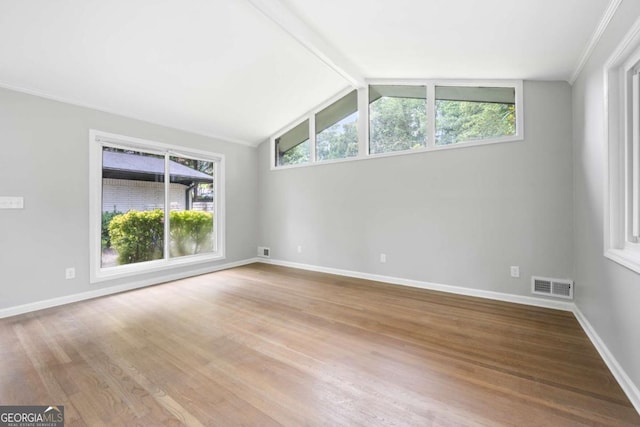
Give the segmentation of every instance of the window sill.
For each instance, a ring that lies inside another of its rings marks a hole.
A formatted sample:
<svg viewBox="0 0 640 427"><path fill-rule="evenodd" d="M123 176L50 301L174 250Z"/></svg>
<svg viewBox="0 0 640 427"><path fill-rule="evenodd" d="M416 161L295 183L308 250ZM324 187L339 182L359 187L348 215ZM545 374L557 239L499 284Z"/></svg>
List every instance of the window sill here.
<svg viewBox="0 0 640 427"><path fill-rule="evenodd" d="M625 267L630 269L635 272L640 274L640 251L634 249L628 248L623 249L609 249L605 251L604 256L609 259Z"/></svg>
<svg viewBox="0 0 640 427"><path fill-rule="evenodd" d="M336 159L330 159L318 161L279 166L271 166L271 171L292 169L339 163L401 156L416 154L420 154L438 151L443 151L455 149L459 149L504 143L517 142L524 141L524 137L518 135L510 136L492 139L468 141L444 145L430 145L423 147L413 149L362 155Z"/></svg>
<svg viewBox="0 0 640 427"><path fill-rule="evenodd" d="M90 281L92 283L98 283L118 279L138 276L143 274L160 272L177 268L190 266L224 260L225 256L222 254L208 254L204 255L197 255L181 257L180 259L150 261L136 264L132 264L104 269L100 269L93 274Z"/></svg>

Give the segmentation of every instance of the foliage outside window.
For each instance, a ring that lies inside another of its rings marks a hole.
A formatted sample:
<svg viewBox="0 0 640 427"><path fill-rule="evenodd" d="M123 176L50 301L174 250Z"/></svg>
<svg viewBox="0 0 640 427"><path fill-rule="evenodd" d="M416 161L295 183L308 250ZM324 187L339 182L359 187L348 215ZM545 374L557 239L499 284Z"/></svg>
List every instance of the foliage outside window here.
<svg viewBox="0 0 640 427"><path fill-rule="evenodd" d="M309 120L305 120L279 137L275 139L276 159L276 166L283 166L301 164L309 162L310 158L309 127Z"/></svg>
<svg viewBox="0 0 640 427"><path fill-rule="evenodd" d="M316 142L316 156L317 160L324 160L337 159L357 156L358 152L358 131L357 127L358 121L357 91L354 90L334 103L319 112L315 116Z"/></svg>
<svg viewBox="0 0 640 427"><path fill-rule="evenodd" d="M223 158L219 155L197 151L178 154L171 146L131 138L92 131L91 140L92 193L91 218L93 240L92 251L92 281L180 264L216 259L224 257L223 222Z"/></svg>
<svg viewBox="0 0 640 427"><path fill-rule="evenodd" d="M426 144L426 130L427 110L426 87L422 86L398 86L378 85L369 87L369 110L370 140L369 152L373 154L410 150L424 148Z"/></svg>
<svg viewBox="0 0 640 427"><path fill-rule="evenodd" d="M515 89L502 87L473 87L435 86L435 141L436 145L444 145L476 140L481 140L516 135Z"/></svg>

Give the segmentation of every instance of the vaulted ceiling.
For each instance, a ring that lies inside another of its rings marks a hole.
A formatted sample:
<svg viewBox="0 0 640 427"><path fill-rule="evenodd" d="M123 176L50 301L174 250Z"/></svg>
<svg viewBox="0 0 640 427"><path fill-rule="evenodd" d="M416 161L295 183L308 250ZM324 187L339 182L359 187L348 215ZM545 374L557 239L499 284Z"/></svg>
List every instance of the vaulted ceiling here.
<svg viewBox="0 0 640 427"><path fill-rule="evenodd" d="M608 8L610 0L245 0L109 0L1 0L0 9L0 86L207 135L255 145L282 127L346 87L361 85L369 78L427 78L571 80Z"/></svg>

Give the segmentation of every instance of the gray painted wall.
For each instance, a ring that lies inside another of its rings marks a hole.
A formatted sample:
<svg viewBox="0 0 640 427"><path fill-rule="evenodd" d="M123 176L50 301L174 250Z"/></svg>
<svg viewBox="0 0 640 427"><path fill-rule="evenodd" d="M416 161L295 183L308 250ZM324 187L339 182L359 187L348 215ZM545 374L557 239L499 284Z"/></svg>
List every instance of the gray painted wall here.
<svg viewBox="0 0 640 427"><path fill-rule="evenodd" d="M635 384L640 388L640 275L603 257L603 208L604 164L606 143L604 137L604 106L603 67L608 58L634 22L640 15L640 2L624 0L595 50L573 87L574 179L575 183L574 226L575 279L577 284L576 303L611 352Z"/></svg>
<svg viewBox="0 0 640 427"><path fill-rule="evenodd" d="M269 170L269 143L264 141L259 148L259 173L260 245L271 247L272 258L321 266L521 295L530 295L530 275L567 278L572 276L572 206L571 87L565 82L524 82L525 141L274 171ZM521 279L510 278L509 265L520 265ZM379 253L387 253L387 263L379 263ZM302 246L302 253L297 252L297 245Z"/></svg>
<svg viewBox="0 0 640 427"><path fill-rule="evenodd" d="M257 229L257 175L256 152L254 148L224 142L139 121L7 90L0 89L0 196L20 195L25 197L25 210L0 210L0 309L98 289L143 279L162 278L162 273L97 284L89 284L89 213L89 171L88 167L89 128L222 153L226 155L226 220L227 258L224 263L255 257ZM77 268L77 277L73 280L64 280L64 268L72 266ZM189 271L188 267L176 271ZM199 265L191 270L204 267Z"/></svg>

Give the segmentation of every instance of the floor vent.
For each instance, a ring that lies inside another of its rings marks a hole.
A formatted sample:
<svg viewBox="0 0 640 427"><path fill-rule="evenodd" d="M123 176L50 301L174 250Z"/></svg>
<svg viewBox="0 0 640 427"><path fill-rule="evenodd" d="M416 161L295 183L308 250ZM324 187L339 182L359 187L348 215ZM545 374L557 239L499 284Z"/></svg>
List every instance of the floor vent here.
<svg viewBox="0 0 640 427"><path fill-rule="evenodd" d="M541 277L534 277L532 279L532 293L537 294L568 299L573 299L573 290L574 286L573 281L565 279L557 279Z"/></svg>
<svg viewBox="0 0 640 427"><path fill-rule="evenodd" d="M266 247L258 247L258 257L269 258L270 258L270 248Z"/></svg>

